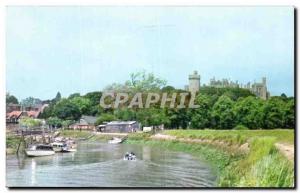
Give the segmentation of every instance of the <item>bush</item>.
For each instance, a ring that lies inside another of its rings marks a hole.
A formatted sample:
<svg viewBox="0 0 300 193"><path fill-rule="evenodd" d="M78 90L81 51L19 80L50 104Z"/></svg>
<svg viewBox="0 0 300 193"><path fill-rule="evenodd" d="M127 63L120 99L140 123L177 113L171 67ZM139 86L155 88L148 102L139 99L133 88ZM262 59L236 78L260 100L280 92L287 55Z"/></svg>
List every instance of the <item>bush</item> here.
<svg viewBox="0 0 300 193"><path fill-rule="evenodd" d="M249 130L249 128L243 125L238 125L233 128L235 130Z"/></svg>

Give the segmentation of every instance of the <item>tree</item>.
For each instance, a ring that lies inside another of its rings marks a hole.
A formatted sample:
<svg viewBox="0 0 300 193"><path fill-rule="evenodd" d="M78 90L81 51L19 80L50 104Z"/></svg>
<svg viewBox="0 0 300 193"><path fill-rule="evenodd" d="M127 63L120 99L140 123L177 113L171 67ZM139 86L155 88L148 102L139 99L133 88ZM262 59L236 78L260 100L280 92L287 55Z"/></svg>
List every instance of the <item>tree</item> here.
<svg viewBox="0 0 300 193"><path fill-rule="evenodd" d="M211 126L211 112L213 104L212 96L211 98L210 96L203 94L199 94L196 99L196 104L200 105L198 106L200 107L196 109L192 109L189 114L190 114L191 118L191 126L192 128L201 129L207 128Z"/></svg>
<svg viewBox="0 0 300 193"><path fill-rule="evenodd" d="M42 104L42 101L40 99L32 97L28 97L28 98L22 100L21 103L23 106L28 107L33 107L37 105Z"/></svg>
<svg viewBox="0 0 300 193"><path fill-rule="evenodd" d="M113 114L103 113L104 114L100 114L102 115L98 117L95 123L96 125L103 124L105 122L109 122L115 120L116 120L116 118Z"/></svg>
<svg viewBox="0 0 300 193"><path fill-rule="evenodd" d="M63 120L61 123L61 124L63 128L67 128L72 124L75 122L72 120Z"/></svg>
<svg viewBox="0 0 300 193"><path fill-rule="evenodd" d="M240 98L236 103L233 110L235 115L236 124L239 125L243 125L251 129L255 129L262 128L263 126L263 100L250 96L245 98Z"/></svg>
<svg viewBox="0 0 300 193"><path fill-rule="evenodd" d="M70 95L69 95L68 99L72 99L76 97L80 97L80 93L74 93Z"/></svg>
<svg viewBox="0 0 300 193"><path fill-rule="evenodd" d="M136 118L136 112L134 110L126 108L121 108L123 109L117 109L114 111L114 115L119 119L125 121L135 120Z"/></svg>
<svg viewBox="0 0 300 193"><path fill-rule="evenodd" d="M56 97L51 101L55 103L61 100L62 96L61 98L61 93L59 92L57 92Z"/></svg>
<svg viewBox="0 0 300 193"><path fill-rule="evenodd" d="M13 95L11 95L8 93L6 93L6 104L18 104L19 103L17 98Z"/></svg>
<svg viewBox="0 0 300 193"><path fill-rule="evenodd" d="M79 108L67 99L62 99L54 106L53 115L61 119L68 120L78 120L81 116L81 112Z"/></svg>
<svg viewBox="0 0 300 193"><path fill-rule="evenodd" d="M52 127L57 128L62 126L62 120L60 118L56 117L51 117L47 119L47 124L51 126Z"/></svg>
<svg viewBox="0 0 300 193"><path fill-rule="evenodd" d="M92 106L92 105L91 101L87 98L81 97L77 97L70 99L70 103L77 107L80 111L80 114L83 115L90 115L90 110Z"/></svg>
<svg viewBox="0 0 300 193"><path fill-rule="evenodd" d="M148 73L147 75L145 71L141 71L143 72L132 73L130 76L130 80L126 81L125 85L131 89L135 91L155 91L159 90L164 86L166 85L166 81L159 78L155 77L153 73Z"/></svg>
<svg viewBox="0 0 300 193"><path fill-rule="evenodd" d="M139 109L136 114L136 117L139 122L144 126L157 126L163 124L169 124L169 120L165 113L163 109L154 108L150 108L148 109Z"/></svg>
<svg viewBox="0 0 300 193"><path fill-rule="evenodd" d="M284 110L284 128L294 128L295 130L295 108L294 99L290 99L286 102Z"/></svg>
<svg viewBox="0 0 300 193"><path fill-rule="evenodd" d="M234 127L235 123L233 111L233 107L234 103L228 96L222 95L214 105L212 109L213 126L217 128L218 129L231 129Z"/></svg>
<svg viewBox="0 0 300 193"><path fill-rule="evenodd" d="M37 119L35 119L28 117L24 117L26 118L22 118L20 121L20 123L23 127L24 126L30 129L31 129L35 127L40 126L42 124L41 120Z"/></svg>
<svg viewBox="0 0 300 193"><path fill-rule="evenodd" d="M271 99L267 100L267 101L264 106L263 110L264 114L264 128L272 129L276 128L280 128L284 127L285 120L284 122L285 112L284 114L285 105L284 101L279 97L271 97Z"/></svg>
<svg viewBox="0 0 300 193"><path fill-rule="evenodd" d="M88 93L82 97L89 99L91 102L93 106L99 105L101 96L102 96L102 92L96 91L97 92L92 92Z"/></svg>

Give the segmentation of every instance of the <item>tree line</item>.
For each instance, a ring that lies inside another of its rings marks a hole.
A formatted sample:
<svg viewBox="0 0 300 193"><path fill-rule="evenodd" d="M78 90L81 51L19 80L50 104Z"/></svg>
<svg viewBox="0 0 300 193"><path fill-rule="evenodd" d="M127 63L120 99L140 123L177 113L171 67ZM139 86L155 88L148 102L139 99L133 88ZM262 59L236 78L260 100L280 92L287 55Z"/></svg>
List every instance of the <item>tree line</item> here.
<svg viewBox="0 0 300 193"><path fill-rule="evenodd" d="M162 108L158 105L153 105L148 108L139 109L137 108L127 108L126 105L117 109L103 109L99 104L102 92L91 92L81 96L80 93L75 93L66 98L62 98L59 92L54 99L46 101L50 104L39 117L47 120L48 124L59 127L61 126L65 127L77 121L83 115L98 116L96 124L101 124L104 122L115 120L136 120L144 126L157 126L163 124L165 128L172 129L185 128L198 129L204 129L208 128L217 129L263 129L286 128L295 128L295 110L294 97L287 97L284 93L280 96L274 96L267 100L263 100L252 94L249 90L241 88L217 88L204 86L200 88L199 94L197 93L195 101L200 107L195 109L181 108L183 109L169 108ZM119 92L125 91L130 93L143 92L156 92L160 93L165 92L171 93L178 92L184 92L171 86L167 86L165 81L144 72L140 72L131 75L130 79L123 84L113 84L106 87L103 92L110 91Z"/></svg>

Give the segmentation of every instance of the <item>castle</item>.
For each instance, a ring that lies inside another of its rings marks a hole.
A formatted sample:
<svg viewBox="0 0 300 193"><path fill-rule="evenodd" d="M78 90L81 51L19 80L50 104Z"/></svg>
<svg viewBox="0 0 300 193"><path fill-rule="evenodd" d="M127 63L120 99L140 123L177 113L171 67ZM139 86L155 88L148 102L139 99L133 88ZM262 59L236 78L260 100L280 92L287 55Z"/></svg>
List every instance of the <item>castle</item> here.
<svg viewBox="0 0 300 193"><path fill-rule="evenodd" d="M270 97L270 93L268 91L266 83L266 77L262 77L262 82L256 83L255 81L252 85L249 81L246 85L240 84L236 81L234 82L228 79L217 80L214 78L210 79L210 83L208 85L209 87L222 88L242 88L250 90L250 91L258 97L265 100L269 98ZM200 76L197 71L193 71L195 72L189 76L189 85L185 86L185 90L187 90L190 92L198 92L200 88Z"/></svg>

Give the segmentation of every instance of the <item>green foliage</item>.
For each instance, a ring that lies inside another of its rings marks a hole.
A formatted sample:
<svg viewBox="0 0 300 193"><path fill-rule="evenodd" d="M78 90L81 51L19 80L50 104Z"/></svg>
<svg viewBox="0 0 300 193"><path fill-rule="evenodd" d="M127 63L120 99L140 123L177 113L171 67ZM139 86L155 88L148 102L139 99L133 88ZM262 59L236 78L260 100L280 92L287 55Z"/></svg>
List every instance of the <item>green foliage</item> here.
<svg viewBox="0 0 300 193"><path fill-rule="evenodd" d="M233 100L238 100L241 96L242 98L250 96L254 96L248 89L238 88L224 88L206 87L201 87L199 93L205 94L210 96L214 96L214 95L219 97L220 96L224 95L224 94Z"/></svg>
<svg viewBox="0 0 300 193"><path fill-rule="evenodd" d="M238 125L233 128L235 130L248 130L248 128L246 126L242 125Z"/></svg>
<svg viewBox="0 0 300 193"><path fill-rule="evenodd" d="M81 112L78 106L73 104L70 100L66 99L63 99L58 102L57 103L54 107L53 114L59 118L61 119L68 120L77 120L80 118L81 114Z"/></svg>
<svg viewBox="0 0 300 193"><path fill-rule="evenodd" d="M6 93L6 104L18 104L19 103L17 98L13 95L11 95L8 93Z"/></svg>
<svg viewBox="0 0 300 193"><path fill-rule="evenodd" d="M265 137L261 138L256 138L251 141L250 148L250 153L242 159L234 162L225 169L220 180L220 185L227 187L292 187L294 183L293 179L293 165L287 160L281 156L275 148L274 144L275 142L275 138L269 137Z"/></svg>
<svg viewBox="0 0 300 193"><path fill-rule="evenodd" d="M61 127L62 126L62 122L63 122L60 118L56 117L51 117L47 119L47 124L52 126L53 127Z"/></svg>
<svg viewBox="0 0 300 193"><path fill-rule="evenodd" d="M241 98L235 103L233 111L235 115L235 119L237 123L246 126L251 129L255 129L263 127L263 102L261 99L257 99L251 96L245 98Z"/></svg>
<svg viewBox="0 0 300 193"><path fill-rule="evenodd" d="M272 97L271 99L267 100L264 106L263 112L264 114L264 120L265 120L264 124L264 128L270 128L268 129L277 128L275 127L280 128L284 127L285 119L284 121L285 114L284 109L285 111L285 104L283 100L279 97Z"/></svg>
<svg viewBox="0 0 300 193"><path fill-rule="evenodd" d="M41 120L37 119L34 119L29 117L25 117L21 119L20 122L21 125L27 127L27 128L31 128L39 126L42 124Z"/></svg>
<svg viewBox="0 0 300 193"><path fill-rule="evenodd" d="M91 102L93 106L95 106L99 105L100 99L102 95L102 93L97 91L96 92L92 92L88 93L82 97L89 99Z"/></svg>
<svg viewBox="0 0 300 193"><path fill-rule="evenodd" d="M109 122L117 119L116 118L113 114L106 113L102 113L100 117L98 117L95 123L97 125L103 124L105 122Z"/></svg>
<svg viewBox="0 0 300 193"><path fill-rule="evenodd" d="M42 104L42 101L40 99L31 97L29 97L27 98L22 100L21 103L22 105L26 107L30 107L34 106L38 104Z"/></svg>
<svg viewBox="0 0 300 193"><path fill-rule="evenodd" d="M90 114L90 110L92 106L92 104L90 100L91 99L80 97L80 96L78 97L74 97L70 99L70 103L75 107L79 109L80 115L88 115Z"/></svg>
<svg viewBox="0 0 300 193"><path fill-rule="evenodd" d="M80 97L80 93L74 93L70 95L69 95L68 99L72 99L76 97Z"/></svg>
<svg viewBox="0 0 300 193"><path fill-rule="evenodd" d="M228 96L222 95L214 105L212 109L212 112L213 126L218 129L232 129L235 124L235 119L234 115L233 110L234 103Z"/></svg>
<svg viewBox="0 0 300 193"><path fill-rule="evenodd" d="M63 120L78 120L81 115L88 115L101 117L103 113L114 115L114 119L125 120L135 120L139 122L144 126L159 125L164 124L165 128L172 129L204 129L208 128L223 129L232 129L238 125L242 125L252 130L264 128L270 129L279 128L295 128L295 106L294 97L287 97L285 94L265 100L255 97L249 90L241 88L227 88L201 87L195 101L200 107L196 109L182 108L183 109L171 108L167 108L161 109L159 104L151 105L151 108L138 109L138 108L127 109L127 106L136 92L143 92L142 99L145 103L146 97L145 93L152 92L160 94L165 91L170 95L173 93L187 92L170 86L165 86L167 82L150 74L143 72L131 74L130 79L123 84L112 84L104 90L117 92L121 91L129 93L129 99L127 103L120 105L118 109L103 109L99 104L102 92L91 92L82 96L78 93L71 94L68 99L62 99L59 92L49 105L40 116L40 118L58 117ZM106 103L111 103L112 98L106 97ZM180 101L179 96L176 101L177 106Z"/></svg>
<svg viewBox="0 0 300 193"><path fill-rule="evenodd" d="M169 122L169 120L165 113L163 109L153 108L149 108L147 109L139 109L139 111L137 111L136 116L137 120L144 126L157 126L163 124L168 124Z"/></svg>
<svg viewBox="0 0 300 193"><path fill-rule="evenodd" d="M67 128L72 124L75 122L72 120L63 120L61 123L61 124L63 128Z"/></svg>
<svg viewBox="0 0 300 193"><path fill-rule="evenodd" d="M254 138L259 137L270 137L274 138L277 142L281 142L291 144L295 143L294 142L294 130L281 129L271 130L221 130L223 131L207 129L205 130L165 130L164 133L170 135L175 136L179 138L186 138L203 139L220 140L226 142L231 142L235 144L242 144L246 142L246 141L250 141Z"/></svg>
<svg viewBox="0 0 300 193"><path fill-rule="evenodd" d="M191 128L200 129L202 129L207 128L211 126L211 107L213 106L213 102L211 97L207 95L201 94L199 94L196 99L196 104L200 105L199 106L199 108L191 110L189 114L191 114Z"/></svg>

